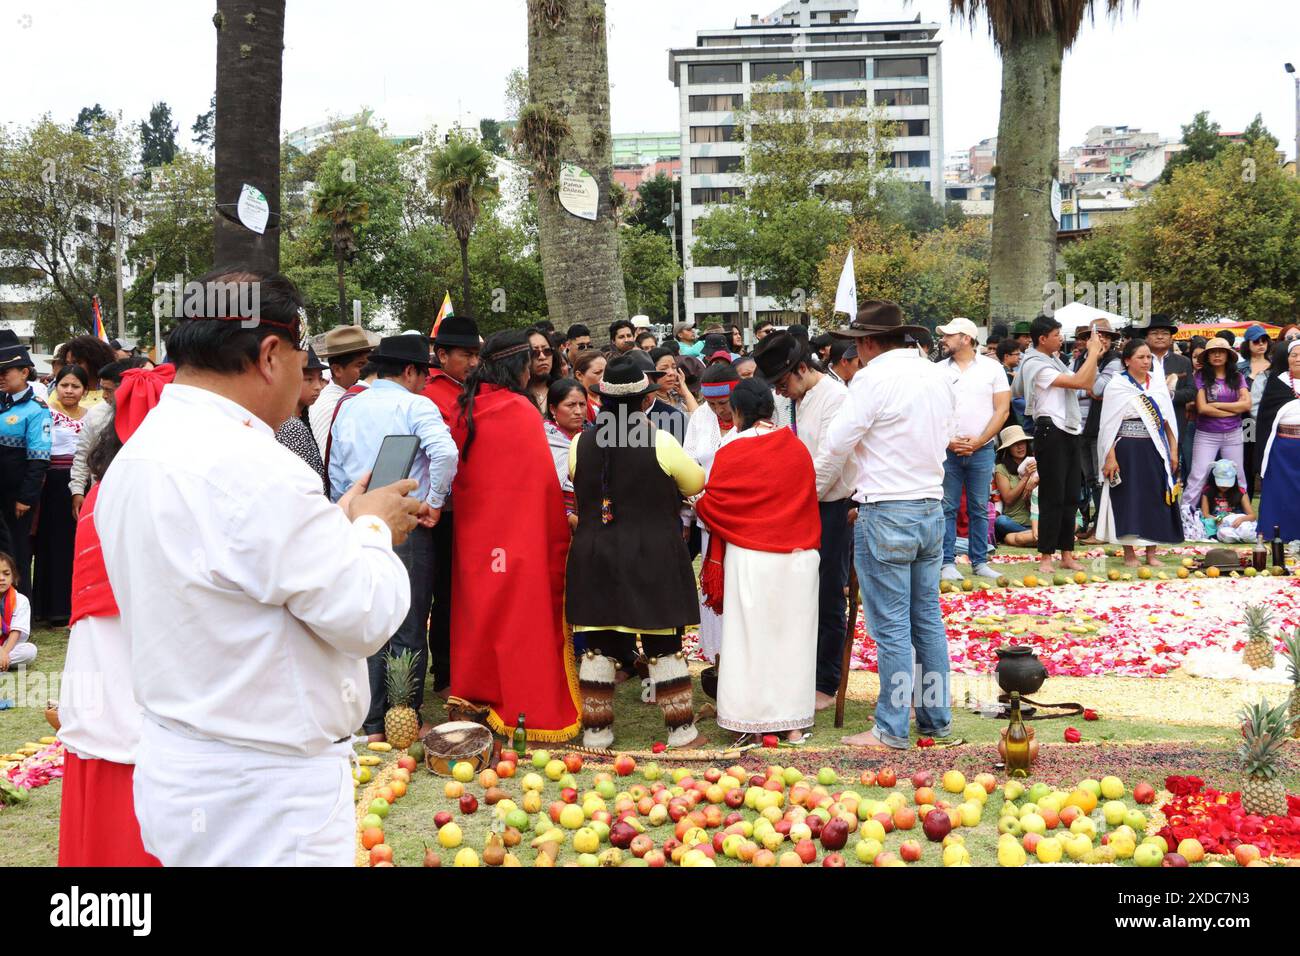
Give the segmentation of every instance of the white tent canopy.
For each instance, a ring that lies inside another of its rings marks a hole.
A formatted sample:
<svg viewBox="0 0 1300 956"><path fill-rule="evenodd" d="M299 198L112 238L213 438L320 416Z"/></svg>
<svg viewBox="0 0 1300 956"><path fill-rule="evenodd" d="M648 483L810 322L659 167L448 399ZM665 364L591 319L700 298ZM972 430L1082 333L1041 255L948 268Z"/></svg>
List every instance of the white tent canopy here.
<svg viewBox="0 0 1300 956"><path fill-rule="evenodd" d="M1061 324L1064 338L1069 340L1074 338L1078 329L1089 324L1096 319L1107 319L1112 327L1117 330L1129 325L1130 320L1123 316L1077 302L1072 302L1055 310L1052 317Z"/></svg>

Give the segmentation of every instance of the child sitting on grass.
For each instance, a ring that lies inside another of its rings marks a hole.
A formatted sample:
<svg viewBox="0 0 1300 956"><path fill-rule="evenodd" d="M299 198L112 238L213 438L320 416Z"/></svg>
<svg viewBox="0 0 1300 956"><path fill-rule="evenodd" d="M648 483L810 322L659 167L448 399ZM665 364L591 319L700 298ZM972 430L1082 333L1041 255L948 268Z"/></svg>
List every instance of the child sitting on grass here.
<svg viewBox="0 0 1300 956"><path fill-rule="evenodd" d="M1201 498L1201 514L1206 533L1224 543L1253 543L1257 533L1256 515L1249 498L1244 495L1239 482L1235 463L1227 459L1217 460L1212 469L1213 479L1206 487Z"/></svg>
<svg viewBox="0 0 1300 956"><path fill-rule="evenodd" d="M9 555L0 551L0 673L18 666L27 666L37 657L37 647L28 640L30 633L30 605L27 597L19 593L14 585L17 575L16 560Z"/></svg>

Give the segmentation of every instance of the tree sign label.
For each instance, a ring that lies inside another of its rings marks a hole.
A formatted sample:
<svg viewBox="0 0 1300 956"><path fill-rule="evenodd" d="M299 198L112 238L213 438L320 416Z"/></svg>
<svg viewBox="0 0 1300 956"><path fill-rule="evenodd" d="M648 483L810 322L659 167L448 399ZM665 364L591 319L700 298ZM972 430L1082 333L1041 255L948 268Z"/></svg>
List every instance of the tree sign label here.
<svg viewBox="0 0 1300 956"><path fill-rule="evenodd" d="M562 164L559 184L559 200L562 207L567 211L580 218L591 221L596 220L599 200L599 188L597 182L588 171L574 164Z"/></svg>
<svg viewBox="0 0 1300 956"><path fill-rule="evenodd" d="M264 234L269 216L269 205L263 192L245 182L242 187L237 207L238 218L245 227L259 234Z"/></svg>
<svg viewBox="0 0 1300 956"><path fill-rule="evenodd" d="M1058 180L1053 179L1050 199L1051 209L1051 213L1055 222L1059 225L1062 213L1062 194L1061 185Z"/></svg>

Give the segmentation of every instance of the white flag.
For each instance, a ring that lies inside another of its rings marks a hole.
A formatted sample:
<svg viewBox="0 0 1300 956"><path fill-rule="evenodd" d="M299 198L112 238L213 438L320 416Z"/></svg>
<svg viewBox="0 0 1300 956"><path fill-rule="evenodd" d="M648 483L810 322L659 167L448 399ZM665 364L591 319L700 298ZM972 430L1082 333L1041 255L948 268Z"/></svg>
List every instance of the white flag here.
<svg viewBox="0 0 1300 956"><path fill-rule="evenodd" d="M836 313L842 312L848 314L851 321L856 318L858 310L856 285L853 261L853 251L851 247L845 262L837 290L834 309Z"/></svg>

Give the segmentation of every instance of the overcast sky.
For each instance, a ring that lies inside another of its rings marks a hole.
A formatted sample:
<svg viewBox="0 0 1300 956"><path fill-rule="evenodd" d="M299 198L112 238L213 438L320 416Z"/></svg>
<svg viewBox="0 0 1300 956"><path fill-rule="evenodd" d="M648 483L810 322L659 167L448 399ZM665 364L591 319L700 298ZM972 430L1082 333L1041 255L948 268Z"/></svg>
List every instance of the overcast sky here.
<svg viewBox="0 0 1300 956"><path fill-rule="evenodd" d="M282 124L286 131L369 106L396 132L415 132L462 117L502 116L506 73L527 63L525 0L288 0ZM1300 63L1300 1L1291 0L1143 0L1137 13L1128 10L1116 24L1103 17L1085 32L1064 62L1061 145L1076 144L1093 124L1128 124L1175 137L1196 111L1207 108L1225 131L1241 131L1258 111L1290 156L1294 154L1296 91L1282 63ZM70 122L82 106L98 103L138 121L158 99L170 103L185 144L195 116L206 109L215 84L214 0L0 0L0 122L28 122L46 112ZM697 29L730 27L738 17L772 12L780 0L608 0L613 131L674 131L678 118L677 92L668 78L668 48L693 46ZM859 21L921 18L942 24L944 149L953 153L997 132L1001 65L982 19L974 29L948 19L948 0L862 0Z"/></svg>

